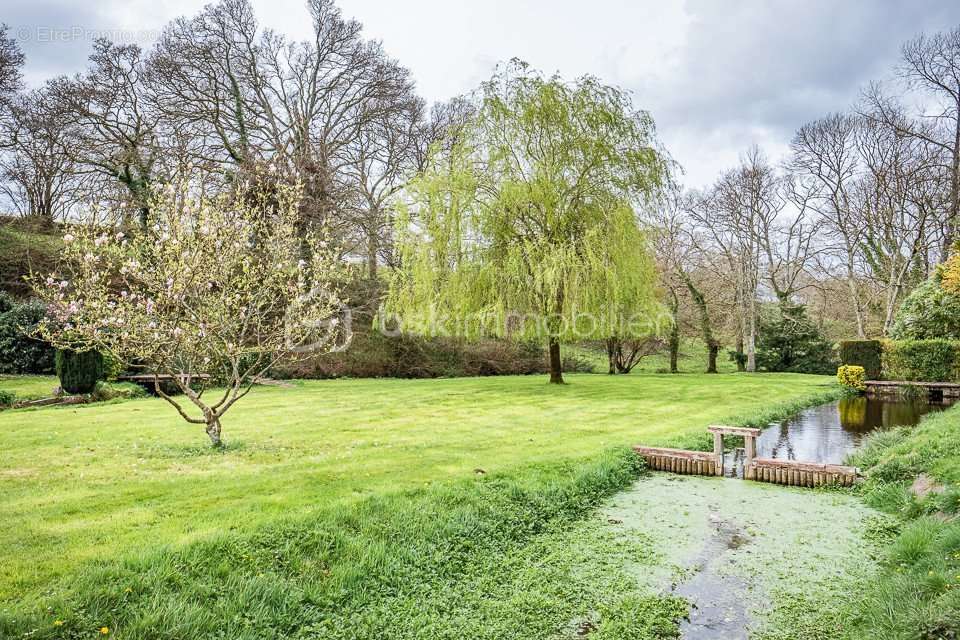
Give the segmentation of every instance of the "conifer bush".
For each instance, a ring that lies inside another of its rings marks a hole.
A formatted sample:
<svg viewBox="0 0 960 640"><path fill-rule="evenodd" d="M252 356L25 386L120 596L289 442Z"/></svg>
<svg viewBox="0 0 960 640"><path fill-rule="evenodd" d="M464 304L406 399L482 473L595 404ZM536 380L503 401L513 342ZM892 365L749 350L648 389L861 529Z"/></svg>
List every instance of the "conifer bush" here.
<svg viewBox="0 0 960 640"><path fill-rule="evenodd" d="M55 358L56 372L62 388L65 392L76 394L85 394L93 392L98 381L103 379L105 370L103 357L99 352L92 350L81 352L66 350L57 350Z"/></svg>

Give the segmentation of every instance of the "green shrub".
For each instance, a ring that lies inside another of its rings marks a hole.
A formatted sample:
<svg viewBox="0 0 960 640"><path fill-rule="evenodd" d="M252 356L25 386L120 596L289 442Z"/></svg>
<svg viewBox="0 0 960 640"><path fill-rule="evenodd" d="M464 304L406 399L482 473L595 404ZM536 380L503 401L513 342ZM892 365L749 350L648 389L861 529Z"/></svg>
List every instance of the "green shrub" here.
<svg viewBox="0 0 960 640"><path fill-rule="evenodd" d="M124 368L124 364L110 354L104 352L103 357L103 366L104 368L103 379L109 381L115 381L119 375L123 374Z"/></svg>
<svg viewBox="0 0 960 640"><path fill-rule="evenodd" d="M54 350L49 344L31 337L30 333L45 314L44 306L34 301L21 302L15 300L5 293L0 292L0 373L13 374L48 374L54 371Z"/></svg>
<svg viewBox="0 0 960 640"><path fill-rule="evenodd" d="M960 340L960 295L951 294L943 289L939 276L936 275L917 287L904 301L897 313L897 319L891 331L891 337L900 340L947 339Z"/></svg>
<svg viewBox="0 0 960 640"><path fill-rule="evenodd" d="M76 352L65 350L57 350L55 359L56 371L62 387L65 392L77 394L90 393L94 391L97 382L104 378L104 363L102 355L95 351Z"/></svg>
<svg viewBox="0 0 960 640"><path fill-rule="evenodd" d="M843 386L858 391L866 391L866 386L865 382L866 378L864 367L853 365L844 365L838 368L837 375L838 382Z"/></svg>
<svg viewBox="0 0 960 640"><path fill-rule="evenodd" d="M114 382L98 381L95 386L92 396L94 401L106 401L116 399L129 399L147 397L149 394L144 387L134 383L126 382Z"/></svg>
<svg viewBox="0 0 960 640"><path fill-rule="evenodd" d="M12 406L16 400L16 396L13 392L5 390L0 390L0 408L6 408Z"/></svg>
<svg viewBox="0 0 960 640"><path fill-rule="evenodd" d="M839 342L839 357L842 365L853 365L863 367L867 379L875 380L880 378L882 371L882 343L878 340L851 340Z"/></svg>
<svg viewBox="0 0 960 640"><path fill-rule="evenodd" d="M756 353L757 366L760 370L780 372L789 372L819 374L833 374L836 370L836 363L831 344L824 339L816 325L808 319L804 306L782 302L774 313L762 315Z"/></svg>
<svg viewBox="0 0 960 640"><path fill-rule="evenodd" d="M896 380L948 382L957 380L960 376L960 343L941 339L913 340L888 341L883 344L883 372L886 379Z"/></svg>

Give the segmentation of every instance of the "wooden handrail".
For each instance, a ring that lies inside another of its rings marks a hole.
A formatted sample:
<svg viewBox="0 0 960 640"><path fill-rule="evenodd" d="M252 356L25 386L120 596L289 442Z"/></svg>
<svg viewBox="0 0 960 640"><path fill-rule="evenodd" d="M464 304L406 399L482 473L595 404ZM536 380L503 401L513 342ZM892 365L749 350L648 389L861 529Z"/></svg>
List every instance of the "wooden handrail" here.
<svg viewBox="0 0 960 640"><path fill-rule="evenodd" d="M758 437L762 430L758 428L734 427L723 425L710 425L707 430L712 433L726 435Z"/></svg>

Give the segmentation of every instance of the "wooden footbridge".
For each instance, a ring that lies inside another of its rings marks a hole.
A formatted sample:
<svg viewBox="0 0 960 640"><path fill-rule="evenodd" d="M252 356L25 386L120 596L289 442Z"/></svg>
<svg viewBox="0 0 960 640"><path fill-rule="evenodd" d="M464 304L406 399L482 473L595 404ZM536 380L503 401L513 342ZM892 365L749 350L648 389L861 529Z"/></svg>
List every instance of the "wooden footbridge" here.
<svg viewBox="0 0 960 640"><path fill-rule="evenodd" d="M858 469L848 466L756 457L756 438L760 435L761 429L714 425L707 428L714 438L714 451L710 452L639 446L633 447L637 454L644 458L649 468L683 474L718 476L724 476L724 452L723 437L726 435L744 437L744 449L743 474L745 479L792 486L812 487L830 484L844 486L853 486L858 476Z"/></svg>

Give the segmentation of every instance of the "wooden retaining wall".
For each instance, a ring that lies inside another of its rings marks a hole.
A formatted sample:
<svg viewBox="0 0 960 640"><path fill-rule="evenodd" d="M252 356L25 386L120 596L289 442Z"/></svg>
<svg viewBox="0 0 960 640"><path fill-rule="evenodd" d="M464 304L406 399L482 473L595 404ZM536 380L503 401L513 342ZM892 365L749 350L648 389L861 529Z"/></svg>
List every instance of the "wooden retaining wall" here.
<svg viewBox="0 0 960 640"><path fill-rule="evenodd" d="M635 446L634 450L645 460L650 469L658 470L690 475L720 475L721 471L716 465L716 459L714 453L665 448Z"/></svg>
<svg viewBox="0 0 960 640"><path fill-rule="evenodd" d="M871 380L865 382L867 395L880 398L897 398L904 394L908 388L920 389L922 393L926 393L929 399L936 401L953 401L960 400L960 383L903 381L883 381Z"/></svg>
<svg viewBox="0 0 960 640"><path fill-rule="evenodd" d="M842 486L851 486L856 482L858 475L857 468L848 466L763 458L755 458L749 466L745 465L744 474L747 479L791 486L812 487L831 484Z"/></svg>

